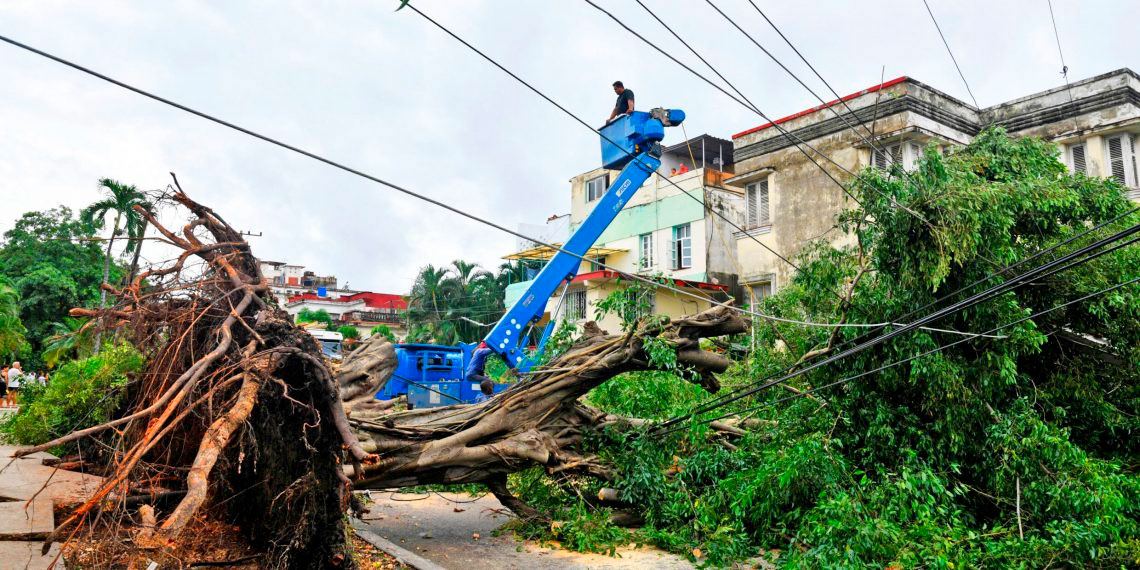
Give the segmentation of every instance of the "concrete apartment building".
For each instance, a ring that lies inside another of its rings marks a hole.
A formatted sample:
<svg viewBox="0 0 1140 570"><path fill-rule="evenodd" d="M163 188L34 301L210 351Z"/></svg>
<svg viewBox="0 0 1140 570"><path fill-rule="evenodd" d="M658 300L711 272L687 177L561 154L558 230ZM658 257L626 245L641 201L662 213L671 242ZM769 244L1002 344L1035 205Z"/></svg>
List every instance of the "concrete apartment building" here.
<svg viewBox="0 0 1140 570"><path fill-rule="evenodd" d="M260 261L260 269L263 276L268 280L271 291L280 305L284 306L288 302L289 298L300 294L325 290L325 296L338 297L342 294L351 294L353 291L337 289L338 282L336 276L318 276L315 272L306 270L305 266L276 261Z"/></svg>
<svg viewBox="0 0 1140 570"><path fill-rule="evenodd" d="M400 295L362 291L334 296L322 296L318 293L307 292L292 296L283 306L287 313L294 318L304 309L314 311L325 310L332 319L335 327L347 325L357 329L362 339L370 337L372 328L381 325L387 326L398 339L404 337L407 331L406 322L407 301Z"/></svg>
<svg viewBox="0 0 1140 570"><path fill-rule="evenodd" d="M378 325L386 325L401 339L406 333L405 313L408 305L402 295L398 295L337 288L338 281L335 276L320 276L302 266L276 261L260 261L261 274L269 281L271 292L288 314L293 318L305 308L313 311L324 310L329 313L336 326L349 325L357 328L363 338L371 337L371 329Z"/></svg>
<svg viewBox="0 0 1140 570"><path fill-rule="evenodd" d="M736 286L737 263L736 242L731 227L719 217L706 211L706 207L733 221L742 220L745 203L742 189L724 184L732 174L732 147L728 140L702 135L663 150L661 168L641 186L586 256L624 272L649 276L660 275L673 279L676 286L702 298L714 297L724 299ZM629 280L619 283L618 274L591 263L583 263L577 275L567 288L564 300L561 291L548 301L547 320L561 301L561 308L555 318L579 322L593 320L595 304L614 291L626 287ZM553 230L563 236L557 243L562 244L589 214L618 172L599 168L570 178L570 211L568 225ZM712 306L706 301L659 288L649 302L654 313L676 317L697 312ZM549 248L534 245L507 256L511 260L549 259L555 252ZM522 294L529 281L508 286L505 300L508 306ZM619 329L619 318L610 315L598 322L601 327L612 332ZM566 224L561 217L555 217L547 224ZM686 173L670 175L683 164Z"/></svg>
<svg viewBox="0 0 1140 570"><path fill-rule="evenodd" d="M894 159L910 169L927 144L942 147L967 144L985 125L1002 125L1011 135L1034 136L1056 142L1062 150L1062 159L1071 169L1091 176L1114 177L1129 189L1129 197L1140 199L1136 153L1140 128L1140 76L1128 69L1121 69L980 110L910 77L901 77L842 98L874 135L863 130L838 101L802 111L774 122L852 172L871 165L884 168ZM744 303L752 303L774 292L793 275L794 269L758 244L757 240L792 261L809 241L823 237L838 244L850 239L835 227L835 215L855 203L770 122L733 135L735 174L727 183L743 189L746 203L743 230L734 234ZM848 182L851 177L819 156L815 158L839 182ZM874 150L832 111L841 113L879 149Z"/></svg>

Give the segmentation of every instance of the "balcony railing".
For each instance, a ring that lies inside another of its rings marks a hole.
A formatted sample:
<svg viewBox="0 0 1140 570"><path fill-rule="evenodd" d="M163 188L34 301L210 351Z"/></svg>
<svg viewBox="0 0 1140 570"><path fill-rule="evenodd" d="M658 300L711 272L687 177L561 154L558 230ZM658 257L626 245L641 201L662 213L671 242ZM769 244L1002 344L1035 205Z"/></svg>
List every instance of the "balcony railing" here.
<svg viewBox="0 0 1140 570"><path fill-rule="evenodd" d="M353 311L345 315L345 320L352 320L368 322L399 323L403 322L403 317L402 313L393 312L363 311Z"/></svg>

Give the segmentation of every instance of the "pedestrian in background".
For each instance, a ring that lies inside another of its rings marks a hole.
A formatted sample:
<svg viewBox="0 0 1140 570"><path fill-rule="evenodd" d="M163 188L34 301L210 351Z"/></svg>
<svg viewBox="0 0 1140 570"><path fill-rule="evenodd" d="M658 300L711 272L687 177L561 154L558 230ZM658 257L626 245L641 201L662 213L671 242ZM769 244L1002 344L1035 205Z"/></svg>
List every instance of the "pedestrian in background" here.
<svg viewBox="0 0 1140 570"><path fill-rule="evenodd" d="M6 365L0 370L0 407L7 407L7 380L10 367Z"/></svg>
<svg viewBox="0 0 1140 570"><path fill-rule="evenodd" d="M20 361L14 361L8 371L7 390L7 399L9 407L18 407L18 398L21 387L24 380L24 374Z"/></svg>

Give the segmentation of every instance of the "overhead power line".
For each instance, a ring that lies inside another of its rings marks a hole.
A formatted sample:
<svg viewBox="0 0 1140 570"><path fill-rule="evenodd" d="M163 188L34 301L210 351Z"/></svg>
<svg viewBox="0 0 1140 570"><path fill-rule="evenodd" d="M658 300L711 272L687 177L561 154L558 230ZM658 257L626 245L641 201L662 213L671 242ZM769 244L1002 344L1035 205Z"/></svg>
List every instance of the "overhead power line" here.
<svg viewBox="0 0 1140 570"><path fill-rule="evenodd" d="M880 366L874 369L840 379L824 385L804 390L796 394L770 401L738 411L731 412L714 418L702 419L691 424L705 424L735 416L750 413L788 401L796 398L805 397L820 391L832 388L918 359L963 343L974 340L978 337L971 337L952 342L904 359ZM1029 320L1039 318L1047 314L1116 290L1126 286L1140 282L1140 277L1136 277L1127 281L1122 282L1045 310L993 328L981 334L991 334ZM655 435L662 436L684 430L688 426L682 426L660 432Z"/></svg>
<svg viewBox="0 0 1140 570"><path fill-rule="evenodd" d="M529 236L446 203L317 154L200 111L126 83L81 65L0 34L0 41L7 43L156 101L279 147L376 183L516 237L524 239L614 272L623 277L657 288L667 289L675 293L763 319L802 325L830 327L847 325L815 322L779 317L741 308L700 295L639 275L630 273L564 249L557 245ZM676 281L666 277L664 281ZM408 5L414 10L418 11L414 6ZM553 104L558 104L547 98Z"/></svg>
<svg viewBox="0 0 1140 570"><path fill-rule="evenodd" d="M1062 68L1061 73L1063 77L1071 106L1075 102L1070 82L1068 76L1068 68L1063 53L1062 46L1057 25L1051 0L1047 0L1048 8L1052 24L1060 60L1062 64ZM1077 123L1075 116L1073 122L1075 127Z"/></svg>
<svg viewBox="0 0 1140 570"><path fill-rule="evenodd" d="M548 102L583 126L620 149L628 156L640 162L638 158L586 122L580 117L470 43L448 28L426 14L410 3L409 8L445 33ZM702 204L706 209L775 255L795 269L800 270L798 266L750 234L734 222L718 212L712 210L701 200L695 197L668 178L662 179L686 195ZM861 328L890 325L899 323L886 322L883 323L813 323L809 326L837 328ZM724 303L714 302L715 304L774 321L795 324L805 324L810 321L800 321L761 314L737 308ZM733 97L718 86L686 66L635 32L629 31L674 61L688 69L727 95ZM628 30L624 23L591 2L585 1L608 15ZM891 202L914 215L918 216L892 198ZM968 334L963 332L938 329L938 332L948 332L958 334ZM701 299L712 302L710 298Z"/></svg>
<svg viewBox="0 0 1140 570"><path fill-rule="evenodd" d="M980 108L976 99L945 37L933 13L927 0L922 0L944 44L960 77L962 80L976 108Z"/></svg>
<svg viewBox="0 0 1140 570"><path fill-rule="evenodd" d="M861 133L836 109L834 104L829 104L778 58L776 57L732 18L723 11L711 0L706 0L707 4L749 40L754 45L816 99L822 106L828 110L844 123L844 125L873 150L881 150L876 144ZM783 38L802 59L804 58L786 38ZM836 94L837 99L846 106L841 97ZM893 160L893 156L888 153L888 157ZM858 120L853 111L852 116ZM815 69L808 64L814 73ZM817 78L820 75L816 71ZM871 131L865 127L868 133Z"/></svg>
<svg viewBox="0 0 1140 570"><path fill-rule="evenodd" d="M962 311L1029 283L1043 279L1140 241L1140 237L1122 241L1140 232L1140 223L1030 270L1010 280L993 286L968 298L936 311L916 320L905 326L870 339L829 357L807 364L803 368L787 373L696 411L666 421L658 427L663 428L708 411L721 407L768 388L785 382L868 349L948 316ZM1105 250L1096 251L1116 242L1124 242Z"/></svg>

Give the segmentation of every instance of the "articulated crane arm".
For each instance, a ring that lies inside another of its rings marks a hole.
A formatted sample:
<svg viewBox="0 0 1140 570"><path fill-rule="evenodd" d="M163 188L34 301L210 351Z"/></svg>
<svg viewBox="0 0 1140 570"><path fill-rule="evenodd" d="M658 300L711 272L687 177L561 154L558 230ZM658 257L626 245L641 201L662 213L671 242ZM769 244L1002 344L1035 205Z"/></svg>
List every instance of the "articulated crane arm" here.
<svg viewBox="0 0 1140 570"><path fill-rule="evenodd" d="M523 371L528 371L535 361L525 353L524 337L528 326L542 318L548 301L561 284L573 278L577 273L583 257L644 182L660 165L660 142L664 137L664 127L679 125L685 118L684 111L656 108L647 113L636 111L616 119L601 129L603 166L607 168L625 167L606 191L580 226L540 272L522 296L515 302L484 339L487 345L501 356L508 365ZM539 343L537 353L541 353L554 325L553 317L546 327Z"/></svg>

